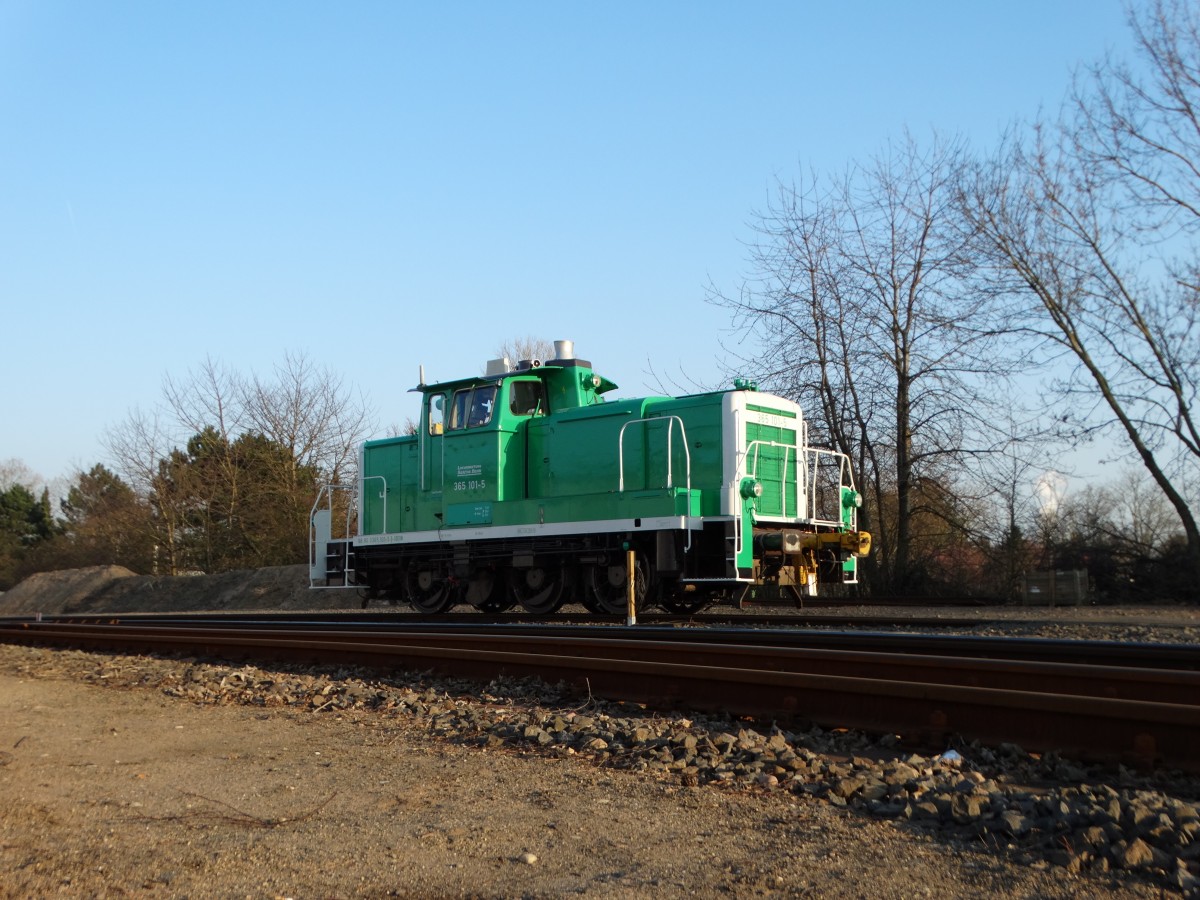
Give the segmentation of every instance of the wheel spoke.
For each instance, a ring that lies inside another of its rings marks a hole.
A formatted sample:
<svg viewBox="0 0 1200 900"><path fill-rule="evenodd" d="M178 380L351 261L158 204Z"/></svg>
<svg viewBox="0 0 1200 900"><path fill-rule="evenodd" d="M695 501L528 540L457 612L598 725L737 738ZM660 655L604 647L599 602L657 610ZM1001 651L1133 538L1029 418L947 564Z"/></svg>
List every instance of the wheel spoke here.
<svg viewBox="0 0 1200 900"><path fill-rule="evenodd" d="M713 601L712 597L703 592L664 591L658 603L668 612L679 615L690 615L699 612L710 605Z"/></svg>
<svg viewBox="0 0 1200 900"><path fill-rule="evenodd" d="M418 611L428 614L440 614L450 609L456 602L454 587L444 573L430 568L413 568L408 574L406 581L406 590L408 602Z"/></svg>
<svg viewBox="0 0 1200 900"><path fill-rule="evenodd" d="M509 581L512 599L528 612L539 615L545 615L557 611L564 602L565 573L561 567L552 566L546 567L535 566L530 568L513 569Z"/></svg>
<svg viewBox="0 0 1200 900"><path fill-rule="evenodd" d="M465 600L483 613L498 613L509 609L515 602L505 589L505 579L503 574L490 569L481 569L476 571L467 584Z"/></svg>
<svg viewBox="0 0 1200 900"><path fill-rule="evenodd" d="M592 601L597 605L595 611L602 614L615 615L627 614L628 608L628 580L627 567L623 565L596 565L588 569L588 585ZM639 555L635 567L635 603L637 609L645 609L649 582L648 566Z"/></svg>

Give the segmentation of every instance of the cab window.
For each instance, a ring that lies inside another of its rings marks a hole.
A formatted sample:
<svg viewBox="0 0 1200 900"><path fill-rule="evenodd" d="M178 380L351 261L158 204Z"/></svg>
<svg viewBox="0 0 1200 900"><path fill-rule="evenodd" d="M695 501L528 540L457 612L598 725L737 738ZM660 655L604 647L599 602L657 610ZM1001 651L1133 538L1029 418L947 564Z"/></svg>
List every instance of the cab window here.
<svg viewBox="0 0 1200 900"><path fill-rule="evenodd" d="M548 413L544 385L541 380L529 380L527 381L514 381L510 383L510 411L516 415L525 416Z"/></svg>
<svg viewBox="0 0 1200 900"><path fill-rule="evenodd" d="M439 435L443 433L444 425L444 418L445 396L441 394L432 394L427 397L428 411L427 417L428 425L428 434L433 435Z"/></svg>
<svg viewBox="0 0 1200 900"><path fill-rule="evenodd" d="M472 393L470 417L467 424L469 428L484 425L491 421L494 406L495 396L497 387L494 383L490 385L476 387Z"/></svg>
<svg viewBox="0 0 1200 900"><path fill-rule="evenodd" d="M468 415L470 400L470 389L456 391L453 396L448 426L449 430L457 430L465 427Z"/></svg>
<svg viewBox="0 0 1200 900"><path fill-rule="evenodd" d="M492 419L496 389L495 383L460 390L455 392L452 402L449 425L450 431L487 425Z"/></svg>

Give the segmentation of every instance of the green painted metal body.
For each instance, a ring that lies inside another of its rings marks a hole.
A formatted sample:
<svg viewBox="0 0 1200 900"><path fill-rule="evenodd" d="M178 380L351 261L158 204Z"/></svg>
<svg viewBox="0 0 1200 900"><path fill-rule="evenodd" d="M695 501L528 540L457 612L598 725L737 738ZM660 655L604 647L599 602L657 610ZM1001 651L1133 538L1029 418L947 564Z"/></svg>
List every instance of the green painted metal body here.
<svg viewBox="0 0 1200 900"><path fill-rule="evenodd" d="M475 379L427 386L418 434L368 442L363 448L362 535L443 531L466 526L501 526L719 514L719 491L722 475L721 392L685 398L652 398L602 402L588 367L561 368L549 367L497 380ZM481 388L494 392L488 417L434 423L438 408L454 412L457 397ZM519 402L523 384L542 385L547 407L522 407Z"/></svg>
<svg viewBox="0 0 1200 900"><path fill-rule="evenodd" d="M407 571L426 571L466 580L478 576L485 594L488 574L531 567L581 559L600 560L631 541L680 582L750 582L771 568L771 560L756 558L755 535L787 529L813 534L856 531L856 497L845 456L808 447L806 425L796 404L741 383L735 389L674 398L658 397L605 401L602 395L615 386L580 360L558 360L541 367L420 386L423 402L417 434L367 442L362 449L358 534L353 539L362 580L393 591ZM855 561L840 555L836 570L845 581L855 580ZM832 487L822 487L821 467L833 473ZM816 556L804 564L812 572Z"/></svg>

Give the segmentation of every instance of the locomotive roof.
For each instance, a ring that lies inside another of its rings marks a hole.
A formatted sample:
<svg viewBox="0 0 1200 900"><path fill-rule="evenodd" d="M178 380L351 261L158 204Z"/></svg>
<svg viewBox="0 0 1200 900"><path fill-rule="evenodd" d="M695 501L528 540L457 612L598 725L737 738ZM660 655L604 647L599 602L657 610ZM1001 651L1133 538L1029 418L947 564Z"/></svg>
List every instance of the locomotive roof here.
<svg viewBox="0 0 1200 900"><path fill-rule="evenodd" d="M542 372L550 373L546 370L559 370L569 368L580 368L592 370L592 363L586 360L573 358L551 360L536 367L520 368L497 374L470 376L433 383L419 384L411 390L419 392L438 392L470 385L493 383L497 383L508 377L537 375ZM615 389L619 386L601 375L601 385L595 390L598 395Z"/></svg>

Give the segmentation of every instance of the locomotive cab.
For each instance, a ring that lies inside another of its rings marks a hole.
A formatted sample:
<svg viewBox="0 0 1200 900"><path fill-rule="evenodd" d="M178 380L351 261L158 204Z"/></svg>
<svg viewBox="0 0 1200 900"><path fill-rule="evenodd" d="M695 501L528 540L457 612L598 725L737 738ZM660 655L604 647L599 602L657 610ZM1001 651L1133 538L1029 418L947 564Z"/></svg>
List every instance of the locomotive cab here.
<svg viewBox="0 0 1200 900"><path fill-rule="evenodd" d="M514 368L505 360L493 361L483 377L417 387L425 395L417 435L417 451L423 476L418 490L429 518L415 526L430 528L492 524L497 504L524 501L532 496L530 470L535 469L532 482L537 483L538 467L545 464L530 459L530 425L536 421L545 421L569 411L603 403L601 395L617 386L592 371L589 362L576 359L557 359L545 364L525 361Z"/></svg>

